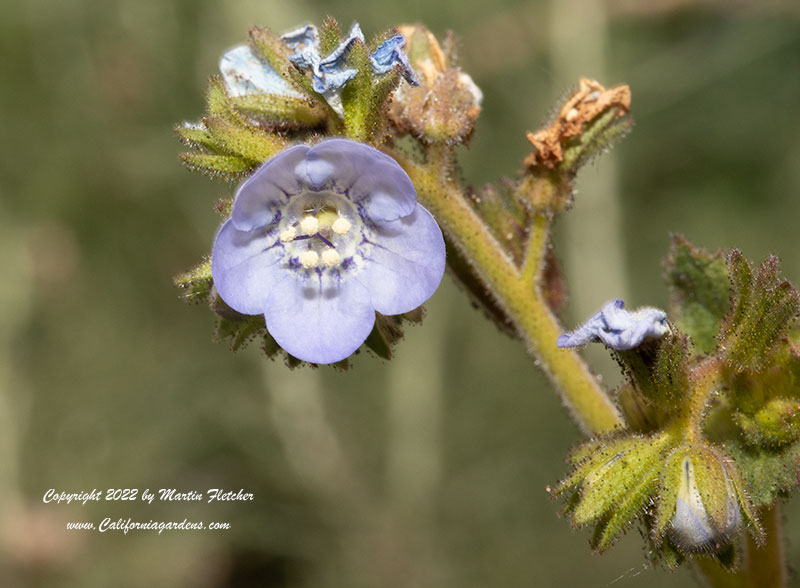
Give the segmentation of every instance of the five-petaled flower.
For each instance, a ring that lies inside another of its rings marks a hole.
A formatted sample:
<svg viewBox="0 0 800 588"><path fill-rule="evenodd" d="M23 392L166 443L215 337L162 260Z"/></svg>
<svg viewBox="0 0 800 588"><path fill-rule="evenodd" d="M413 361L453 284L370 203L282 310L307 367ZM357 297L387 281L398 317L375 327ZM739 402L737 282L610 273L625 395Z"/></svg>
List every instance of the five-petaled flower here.
<svg viewBox="0 0 800 588"><path fill-rule="evenodd" d="M432 295L441 281L445 265L445 249L442 233L430 213L417 202L416 193L408 176L393 158L367 145L344 139L329 139L310 147L302 145L291 147L263 164L237 189L230 218L220 228L213 247L211 268L214 283L221 298L233 309L246 315L264 314L269 333L290 355L314 363L332 363L348 357L363 343L373 328L376 311L386 315L402 314L418 307Z"/></svg>

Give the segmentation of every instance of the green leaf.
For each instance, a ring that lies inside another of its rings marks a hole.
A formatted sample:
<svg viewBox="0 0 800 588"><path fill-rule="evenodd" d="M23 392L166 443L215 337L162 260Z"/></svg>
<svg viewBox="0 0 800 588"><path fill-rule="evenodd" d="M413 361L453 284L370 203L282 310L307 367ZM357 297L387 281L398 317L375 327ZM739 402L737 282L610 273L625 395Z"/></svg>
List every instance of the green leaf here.
<svg viewBox="0 0 800 588"><path fill-rule="evenodd" d="M721 250L712 254L702 249L695 248L689 241L679 236L673 236L670 253L665 262L666 276L672 295L672 313L678 327L690 336L700 352L705 353L712 351L716 346L716 337L721 323L730 307L730 285L727 266Z"/></svg>

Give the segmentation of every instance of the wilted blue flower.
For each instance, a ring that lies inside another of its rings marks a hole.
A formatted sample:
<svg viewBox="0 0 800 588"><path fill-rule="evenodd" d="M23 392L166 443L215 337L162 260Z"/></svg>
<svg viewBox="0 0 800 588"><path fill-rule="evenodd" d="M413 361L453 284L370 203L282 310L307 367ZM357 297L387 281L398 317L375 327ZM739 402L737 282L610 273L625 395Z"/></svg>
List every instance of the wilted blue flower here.
<svg viewBox="0 0 800 588"><path fill-rule="evenodd" d="M319 36L315 26L307 25L283 35L281 39L290 50L289 58L298 68L311 72L313 89L323 95L338 114L342 117L341 89L356 76L358 70L347 67L347 57L354 43L365 39L358 23L354 23L347 37L324 59L319 52ZM257 93L302 97L300 93L295 90L263 59L256 54L249 45L240 45L226 52L220 60L220 69L229 93L235 96ZM380 45L370 56L374 74L385 75L400 63L404 77L411 85L417 85L418 81L403 50L406 38L401 35L396 35Z"/></svg>
<svg viewBox="0 0 800 588"><path fill-rule="evenodd" d="M332 363L347 357L360 346L372 330L376 311L389 316L414 310L432 295L441 281L445 264L445 247L441 232L430 213L417 203L416 193L408 176L392 158L367 145L344 139L329 139L310 148L304 145L293 146L260 166L237 190L230 219L221 226L213 246L211 271L218 294L233 309L244 314L264 314L269 333L290 355L314 363Z"/></svg>
<svg viewBox="0 0 800 588"><path fill-rule="evenodd" d="M627 350L636 347L644 340L650 338L658 338L668 333L670 329L667 323L665 311L651 307L643 307L633 312L624 309L624 300L616 299L604 305L601 311L594 315L572 332L562 334L556 342L559 348L580 346L598 340L610 347L617 350Z"/></svg>

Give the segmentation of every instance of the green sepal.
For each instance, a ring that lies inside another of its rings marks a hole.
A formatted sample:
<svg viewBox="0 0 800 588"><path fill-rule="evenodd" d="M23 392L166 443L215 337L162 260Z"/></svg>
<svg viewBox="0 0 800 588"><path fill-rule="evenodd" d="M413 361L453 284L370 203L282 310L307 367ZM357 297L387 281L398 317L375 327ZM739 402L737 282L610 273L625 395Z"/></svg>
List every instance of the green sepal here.
<svg viewBox="0 0 800 588"><path fill-rule="evenodd" d="M372 88L372 92L366 126L369 131L370 137L375 142L380 141L381 124L384 119L387 107L393 93L402 81L399 65L392 70L376 80Z"/></svg>
<svg viewBox="0 0 800 588"><path fill-rule="evenodd" d="M649 488L650 484L642 484L643 480L657 480L661 465L660 458L667 436L646 439L641 439L628 450L615 456L600 466L587 473L581 486L581 502L572 514L573 524L580 526L597 520L601 517L616 512L624 502L632 499L640 500L642 505L649 499L649 494L643 494L633 497L631 493L636 488Z"/></svg>
<svg viewBox="0 0 800 588"><path fill-rule="evenodd" d="M219 316L214 334L214 341L220 341L229 340L231 349L235 351L246 346L250 341L255 340L258 336L263 335L266 330L263 315L243 315L245 318L237 319L232 319Z"/></svg>
<svg viewBox="0 0 800 588"><path fill-rule="evenodd" d="M390 360L392 356L392 347L403 335L399 317L388 316L376 313L375 325L366 340L365 345L379 357L383 359Z"/></svg>
<svg viewBox="0 0 800 588"><path fill-rule="evenodd" d="M656 552L660 561L664 567L671 571L676 571L684 561L685 557L672 542L669 538L665 538L663 542L661 543L657 552Z"/></svg>
<svg viewBox="0 0 800 588"><path fill-rule="evenodd" d="M206 128L221 148L231 154L254 163L259 164L269 159L286 148L287 143L281 139L252 127L244 127L230 122L220 117L206 117L203 121Z"/></svg>
<svg viewBox="0 0 800 588"><path fill-rule="evenodd" d="M174 131L187 146L195 148L203 148L218 152L219 146L207 129L201 125L197 125L189 123L184 123L175 127Z"/></svg>
<svg viewBox="0 0 800 588"><path fill-rule="evenodd" d="M734 491L732 483L729 479L728 469L724 465L724 458L710 446L696 448L690 457L693 467L693 472L697 488L708 516L717 528L724 529L728 514L730 493Z"/></svg>
<svg viewBox="0 0 800 588"><path fill-rule="evenodd" d="M678 491L683 474L683 465L688 453L688 448L684 446L676 448L667 455L659 479L658 501L655 516L652 523L651 535L656 547L664 543L666 529L676 510Z"/></svg>
<svg viewBox="0 0 800 588"><path fill-rule="evenodd" d="M514 261L517 265L521 265L524 259L527 230L531 222L531 214L526 206L515 195L517 186L508 182L501 182L499 186L488 184L478 191L470 194L470 203L484 222L489 228L497 241Z"/></svg>
<svg viewBox="0 0 800 588"><path fill-rule="evenodd" d="M642 395L644 402L638 403L648 408L647 418L654 424L662 424L674 415L675 410L685 399L690 387L690 364L689 343L687 337L675 329L673 333L657 340L646 341L634 349L613 352L635 389Z"/></svg>
<svg viewBox="0 0 800 588"><path fill-rule="evenodd" d="M253 163L235 155L224 155L204 153L194 153L186 152L180 154L180 158L183 165L193 171L203 173L213 178L217 178L232 182L236 182L240 180L252 171L255 166Z"/></svg>
<svg viewBox="0 0 800 588"><path fill-rule="evenodd" d="M658 473L655 469L649 471L631 488L616 506L614 510L599 521L594 530L591 545L592 549L598 552L603 552L608 548L630 527L637 516L645 511L657 486L658 480Z"/></svg>
<svg viewBox="0 0 800 588"><path fill-rule="evenodd" d="M770 256L765 260L754 279L747 260L735 249L729 257L729 270L734 288L732 308L722 327L721 334L726 358L729 365L738 371L759 372L776 341L790 328L800 310L800 295L789 282L780 278L777 258Z"/></svg>
<svg viewBox="0 0 800 588"><path fill-rule="evenodd" d="M344 113L345 132L348 138L364 142L371 136L374 129L370 127L370 113L372 102L372 83L373 77L372 68L367 47L362 41L355 41L351 46L348 56L348 66L356 69L358 73L343 87L341 96Z"/></svg>
<svg viewBox="0 0 800 588"><path fill-rule="evenodd" d="M673 235L671 249L665 263L665 276L671 291L671 315L679 329L689 335L700 353L712 352L716 346L716 337L721 323L730 308L730 282L724 256L720 250L712 254L702 249L695 248L689 241L677 235Z"/></svg>
<svg viewBox="0 0 800 588"><path fill-rule="evenodd" d="M581 134L567 142L565 146L563 160L559 166L561 170L573 173L586 163L601 154L609 150L629 133L633 126L633 118L628 114L621 115L617 109L611 108L595 119L587 123Z"/></svg>
<svg viewBox="0 0 800 588"><path fill-rule="evenodd" d="M269 126L274 126L280 128L313 128L322 125L326 118L324 110L317 104L307 99L288 96L265 94L249 94L241 96L230 97L230 103L236 110L255 117Z"/></svg>
<svg viewBox="0 0 800 588"><path fill-rule="evenodd" d="M288 49L281 39L267 29L260 27L252 27L249 31L250 43L257 53L264 57L268 64L296 90L311 97L320 96L313 90L311 80L296 68L289 58Z"/></svg>
<svg viewBox="0 0 800 588"><path fill-rule="evenodd" d="M333 17L328 16L319 29L319 50L321 55L328 55L338 47L342 40L341 33L337 22Z"/></svg>
<svg viewBox="0 0 800 588"><path fill-rule="evenodd" d="M723 459L722 462L729 480L734 490L743 519L748 530L758 544L763 544L765 537L763 528L756 515L756 506L753 501L751 495L747 490L744 481L739 472L737 465L738 462L734 459Z"/></svg>
<svg viewBox="0 0 800 588"><path fill-rule="evenodd" d="M174 280L175 285L183 290L181 297L185 300L192 303L203 302L207 302L213 285L211 273L211 265L210 258L207 258L195 268L176 277Z"/></svg>
<svg viewBox="0 0 800 588"><path fill-rule="evenodd" d="M323 110L329 126L329 130L333 135L342 131L341 118L331 107L322 95L316 92L313 88L311 78L302 73L289 59L287 48L281 40L266 29L258 27L254 27L249 30L251 44L255 50L263 56L269 65L295 89L312 100L314 104Z"/></svg>
<svg viewBox="0 0 800 588"><path fill-rule="evenodd" d="M655 406L643 395L636 388L631 381L626 381L621 384L614 393L617 403L625 417L625 421L631 430L643 434L649 434L659 428L659 417Z"/></svg>

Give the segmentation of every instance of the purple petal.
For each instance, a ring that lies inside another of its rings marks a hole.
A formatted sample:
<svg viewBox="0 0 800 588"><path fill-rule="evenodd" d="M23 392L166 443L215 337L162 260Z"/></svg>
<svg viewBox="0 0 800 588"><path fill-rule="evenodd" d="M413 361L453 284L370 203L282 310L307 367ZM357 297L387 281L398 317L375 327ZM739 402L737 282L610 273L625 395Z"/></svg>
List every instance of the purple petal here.
<svg viewBox="0 0 800 588"><path fill-rule="evenodd" d="M407 56L403 49L406 44L406 38L402 35L395 35L379 45L370 57L374 73L379 75L387 73L393 69L397 64L401 65L403 75L409 84L414 86L418 86L419 82L410 64Z"/></svg>
<svg viewBox="0 0 800 588"><path fill-rule="evenodd" d="M289 59L299 67L306 69L310 68L319 61L318 47L319 41L317 30L315 26L309 24L287 33L281 36L281 41L293 52L289 55Z"/></svg>
<svg viewBox="0 0 800 588"><path fill-rule="evenodd" d="M366 258L367 262L358 277L370 291L372 306L380 313L389 315L400 314L417 308L433 294L441 282L445 265L445 246L441 231L430 213L418 204L411 215L393 221L379 223L373 243Z"/></svg>
<svg viewBox="0 0 800 588"><path fill-rule="evenodd" d="M263 164L238 188L232 208L232 220L239 231L249 231L275 221L277 207L286 202L288 195L298 194L303 188L295 175L295 169L310 149L305 145L298 145L287 149Z"/></svg>
<svg viewBox="0 0 800 588"><path fill-rule="evenodd" d="M265 303L273 286L284 277L285 271L279 262L283 259L283 248L277 243L277 237L267 237L267 229L261 228L247 232L237 230L230 218L221 227L216 237L212 251L211 270L214 283L219 294L230 307L243 314L260 314L264 312Z"/></svg>
<svg viewBox="0 0 800 588"><path fill-rule="evenodd" d="M375 221L390 221L412 214L416 205L416 193L409 177L393 158L367 145L344 139L332 139L321 142L309 150L306 156L306 161L300 164L297 169L298 177L310 187L317 190L324 189L332 189L342 193L347 192L352 200L361 204L370 218Z"/></svg>
<svg viewBox="0 0 800 588"><path fill-rule="evenodd" d="M369 293L359 281L350 279L340 284L327 280L323 281L316 276L301 282L296 276L288 275L272 289L264 312L268 331L280 346L292 355L308 362L326 364L342 360L359 348L374 327L375 313L370 303Z"/></svg>

